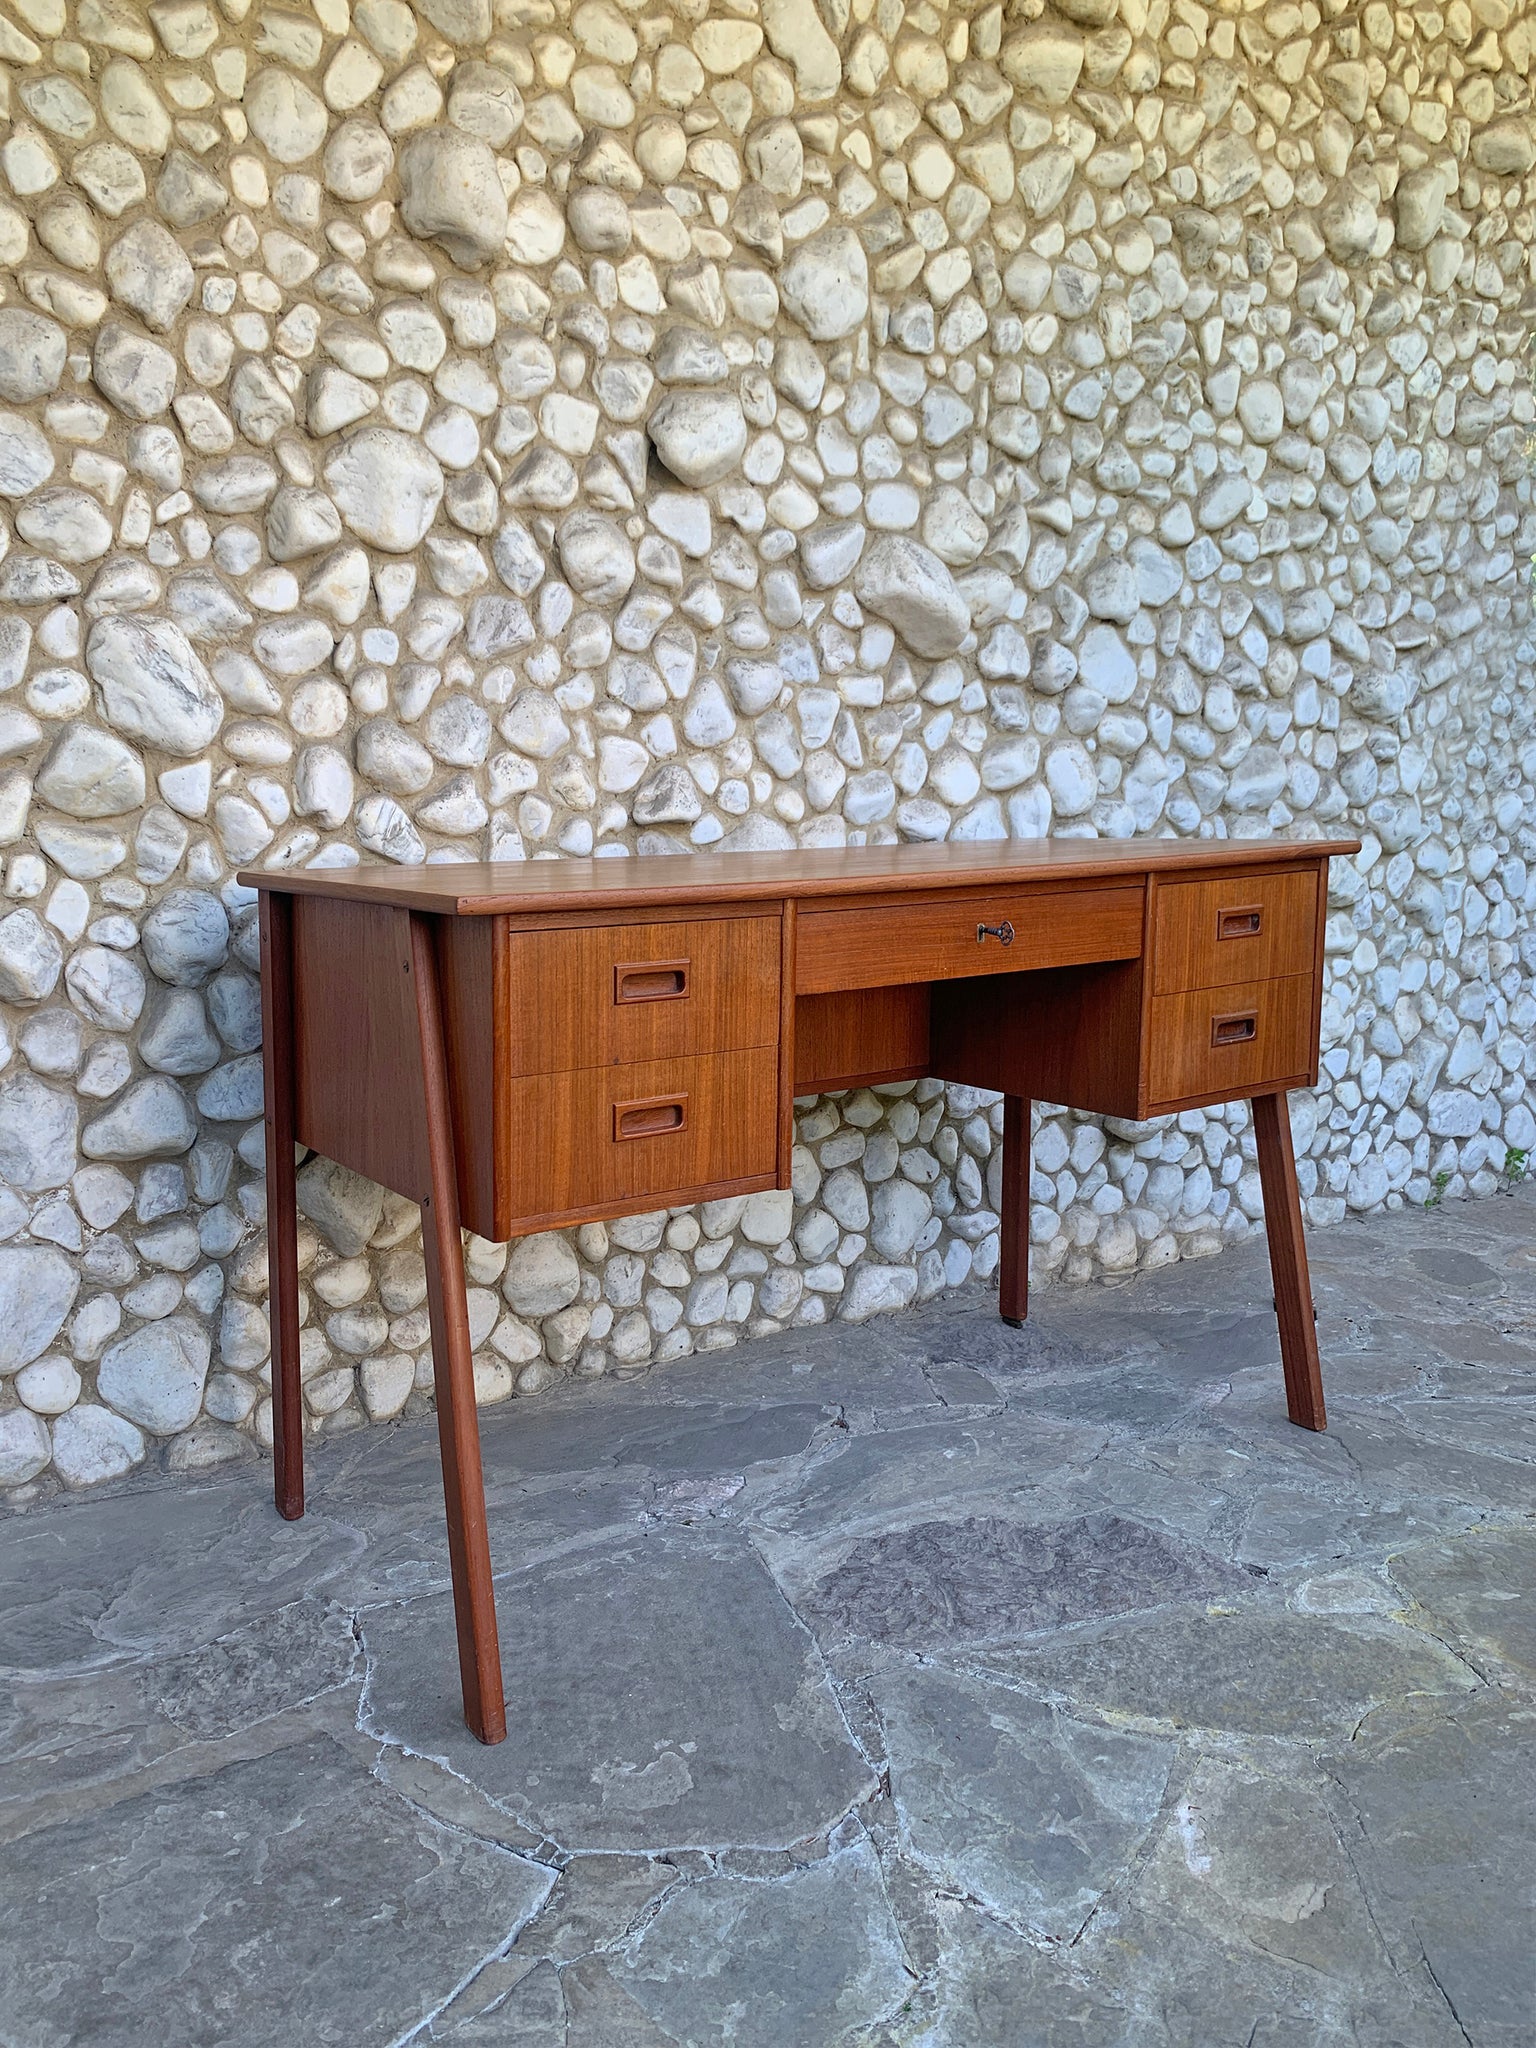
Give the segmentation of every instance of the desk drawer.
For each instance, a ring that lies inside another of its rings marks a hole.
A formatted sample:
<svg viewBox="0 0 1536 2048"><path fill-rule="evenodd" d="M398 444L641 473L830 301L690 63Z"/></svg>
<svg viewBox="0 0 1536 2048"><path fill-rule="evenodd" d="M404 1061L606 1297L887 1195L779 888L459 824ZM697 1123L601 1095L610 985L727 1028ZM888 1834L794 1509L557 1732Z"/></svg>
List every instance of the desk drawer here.
<svg viewBox="0 0 1536 2048"><path fill-rule="evenodd" d="M780 925L777 915L522 931L512 924L507 937L510 984L507 1073L529 1075L773 1044L779 1029Z"/></svg>
<svg viewBox="0 0 1536 2048"><path fill-rule="evenodd" d="M777 1049L772 1047L516 1078L505 1083L509 1134L509 1219L545 1218L620 1207L644 1196L648 1207L659 1208L691 1200L715 1185L752 1180L772 1186L777 1148Z"/></svg>
<svg viewBox="0 0 1536 2048"><path fill-rule="evenodd" d="M1157 995L1307 973L1313 970L1318 894L1317 873L1311 870L1242 876L1232 879L1164 884L1157 889L1155 910L1154 991Z"/></svg>
<svg viewBox="0 0 1536 2048"><path fill-rule="evenodd" d="M1052 892L998 890L866 909L800 910L796 934L796 991L799 995L968 977L1138 957L1141 951L1144 896L1139 886Z"/></svg>
<svg viewBox="0 0 1536 2048"><path fill-rule="evenodd" d="M1151 1006L1149 1065L1149 1114L1186 1098L1243 1096L1266 1084L1311 1076L1315 979L1309 974L1154 997Z"/></svg>

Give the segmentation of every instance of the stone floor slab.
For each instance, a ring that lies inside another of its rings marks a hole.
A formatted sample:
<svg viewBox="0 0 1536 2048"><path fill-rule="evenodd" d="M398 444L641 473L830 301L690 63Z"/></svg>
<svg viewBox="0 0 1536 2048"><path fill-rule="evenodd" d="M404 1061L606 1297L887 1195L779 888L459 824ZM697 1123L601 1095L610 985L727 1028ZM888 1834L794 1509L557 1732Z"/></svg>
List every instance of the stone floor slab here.
<svg viewBox="0 0 1536 2048"><path fill-rule="evenodd" d="M866 1638L891 1648L927 1650L1030 1636L1086 1621L1235 1589L1241 1574L1206 1552L1118 1515L1097 1514L1066 1522L1025 1523L983 1516L932 1522L862 1541L798 1603L802 1611L822 1635Z"/></svg>
<svg viewBox="0 0 1536 2048"><path fill-rule="evenodd" d="M129 1491L98 1501L65 1504L9 1523L0 1550L0 1671L20 1672L92 1667L112 1659L212 1639L248 1618L272 1612L341 1574L365 1547L361 1536L319 1501L300 1523L283 1523L273 1514L265 1474L254 1472L210 1484Z"/></svg>
<svg viewBox="0 0 1536 2048"><path fill-rule="evenodd" d="M115 1662L102 1670L23 1679L0 1691L0 1841L133 1794L150 1781L162 1784L308 1738L319 1726L345 1730L354 1723L361 1660L350 1618L343 1610L311 1597L246 1623L223 1638L166 1656Z"/></svg>
<svg viewBox="0 0 1536 2048"><path fill-rule="evenodd" d="M884 1727L892 1793L904 1848L949 1890L974 1899L996 1917L1039 1938L1075 1940L1109 1885L1123 1877L1160 1808L1176 1748L1169 1742L1090 1725L1004 1687L931 1665L885 1671L870 1681L874 1702Z"/></svg>
<svg viewBox="0 0 1536 2048"><path fill-rule="evenodd" d="M1357 1856L1380 1921L1404 1968L1423 1965L1463 2039L1481 2048L1528 2048L1536 2028L1536 1911L1531 1874L1536 1870L1536 1696L1489 1692L1456 1717L1393 1731L1340 1748L1324 1759L1358 1824Z"/></svg>
<svg viewBox="0 0 1536 2048"><path fill-rule="evenodd" d="M823 1856L772 1880L709 1879L673 1893L647 1927L609 1965L609 1972L669 2044L730 2043L732 2048L784 2048L795 2042L822 2048L850 2048L870 2026L903 2003L915 1986L872 1847L858 1832Z"/></svg>
<svg viewBox="0 0 1536 2048"><path fill-rule="evenodd" d="M511 1676L510 1740L492 1749L478 1744L462 1725L450 1602L441 1596L364 1612L360 1624L370 1663L364 1722L380 1738L435 1757L566 1850L651 1850L732 1842L783 1846L831 1826L868 1793L872 1775L841 1719L812 1637L789 1609L745 1540L729 1531L657 1527L615 1546L502 1580L498 1588L503 1666Z"/></svg>
<svg viewBox="0 0 1536 2048"><path fill-rule="evenodd" d="M104 1815L39 1831L7 1849L5 1889L12 1908L25 1901L29 1925L0 1944L0 2028L25 2048L123 2048L123 2044L175 2043L177 2048L263 2048L292 2037L324 2048L388 2048L409 2021L424 2022L488 1953L512 1938L549 1890L550 1872L428 1822L382 1789L363 1766L324 1739L125 1802Z"/></svg>
<svg viewBox="0 0 1536 2048"><path fill-rule="evenodd" d="M1189 1611L1125 1623L1059 1647L980 1651L978 1665L1044 1696L1125 1723L1151 1728L1198 1729L1308 1741L1351 1733L1375 1706L1418 1702L1425 1712L1445 1712L1479 1688L1470 1667L1422 1634L1372 1618L1307 1617L1256 1607L1241 1611Z"/></svg>
<svg viewBox="0 0 1536 2048"><path fill-rule="evenodd" d="M1536 1681L1536 1526L1484 1527L1459 1540L1418 1546L1390 1560L1391 1579L1429 1617L1430 1625L1477 1659L1492 1659L1528 1681Z"/></svg>

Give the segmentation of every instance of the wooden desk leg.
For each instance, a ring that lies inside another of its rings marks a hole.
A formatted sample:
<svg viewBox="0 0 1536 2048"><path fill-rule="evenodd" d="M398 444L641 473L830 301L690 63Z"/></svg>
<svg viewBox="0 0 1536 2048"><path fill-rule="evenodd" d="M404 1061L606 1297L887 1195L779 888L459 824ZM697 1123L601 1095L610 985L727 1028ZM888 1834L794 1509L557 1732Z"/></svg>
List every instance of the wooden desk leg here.
<svg viewBox="0 0 1536 2048"><path fill-rule="evenodd" d="M1252 1098L1252 1104L1289 1416L1296 1425L1316 1431L1325 1430L1326 1418L1315 1318L1303 1232L1287 1096L1282 1092Z"/></svg>
<svg viewBox="0 0 1536 2048"><path fill-rule="evenodd" d="M1031 1168L1031 1099L1005 1093L1003 1143L1000 1284L1000 1312L1004 1321L1019 1328L1028 1315L1029 1251L1029 1199Z"/></svg>
<svg viewBox="0 0 1536 2048"><path fill-rule="evenodd" d="M264 889L260 895L259 922L262 984L265 1155L273 1409L274 1493L278 1513L295 1521L304 1514L303 1419L299 1342L294 1106L293 999L293 906L291 897Z"/></svg>
<svg viewBox="0 0 1536 2048"><path fill-rule="evenodd" d="M475 1394L439 982L431 920L414 914L411 918L411 954L421 1053L431 1188L422 1203L422 1228L433 1351L434 1380L465 1723L482 1743L497 1744L506 1738L506 1721Z"/></svg>

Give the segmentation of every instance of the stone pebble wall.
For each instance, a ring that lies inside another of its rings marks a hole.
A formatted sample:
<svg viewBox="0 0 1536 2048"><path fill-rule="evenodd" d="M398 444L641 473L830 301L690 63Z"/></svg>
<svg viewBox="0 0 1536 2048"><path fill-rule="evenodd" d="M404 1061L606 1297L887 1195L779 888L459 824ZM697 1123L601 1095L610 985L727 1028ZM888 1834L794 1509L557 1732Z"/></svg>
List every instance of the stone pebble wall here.
<svg viewBox="0 0 1536 2048"><path fill-rule="evenodd" d="M1536 759L1527 583L1536 13L1514 1L1080 0L948 8L922 0L418 0L0 0L0 1175L0 1481L18 1501L158 1462L195 1470L270 1435L256 934L236 867L755 848L1039 834L1361 834L1366 851L1334 874L1321 1090L1295 1113L1310 1218L1486 1191L1532 1139ZM484 1400L917 1299L995 1270L999 1106L973 1091L924 1084L802 1104L794 1191L496 1247L471 1242L472 1311ZM1133 1125L1046 1113L1034 1141L1037 1271L1073 1281L1215 1250L1261 1214L1243 1107ZM425 1402L429 1375L422 1264L410 1207L318 1160L302 1171L306 1392L315 1428L333 1432Z"/></svg>

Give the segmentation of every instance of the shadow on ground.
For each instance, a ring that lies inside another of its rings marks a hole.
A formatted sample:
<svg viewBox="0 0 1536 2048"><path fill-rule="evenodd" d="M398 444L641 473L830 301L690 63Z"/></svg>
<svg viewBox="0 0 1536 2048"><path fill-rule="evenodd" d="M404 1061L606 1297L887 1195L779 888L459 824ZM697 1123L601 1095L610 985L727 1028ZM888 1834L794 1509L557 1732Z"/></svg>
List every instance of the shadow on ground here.
<svg viewBox="0 0 1536 2048"><path fill-rule="evenodd" d="M1258 1246L1111 1289L1045 1296L1021 1333L972 1293L878 1324L811 1332L492 1412L483 1418L511 1736L487 1751L461 1727L434 1433L418 1422L330 1444L312 1459L310 1515L288 1526L271 1514L261 1468L32 1510L0 1532L0 2041L7 2048L404 2048L1406 2048L1526 2048L1535 2035L1532 1795L1536 1772L1536 1201L1525 1195L1341 1227L1313 1247L1332 1426L1319 1438L1286 1423L1266 1264Z"/></svg>

